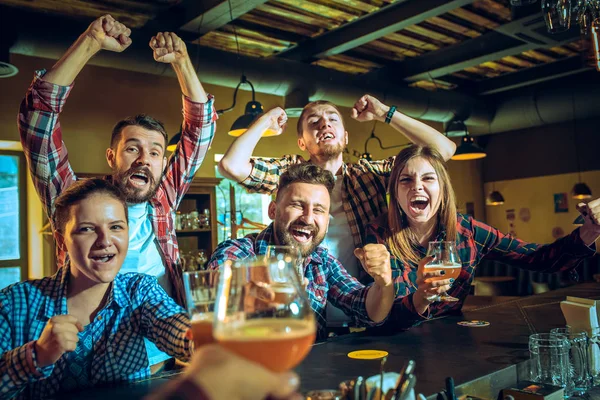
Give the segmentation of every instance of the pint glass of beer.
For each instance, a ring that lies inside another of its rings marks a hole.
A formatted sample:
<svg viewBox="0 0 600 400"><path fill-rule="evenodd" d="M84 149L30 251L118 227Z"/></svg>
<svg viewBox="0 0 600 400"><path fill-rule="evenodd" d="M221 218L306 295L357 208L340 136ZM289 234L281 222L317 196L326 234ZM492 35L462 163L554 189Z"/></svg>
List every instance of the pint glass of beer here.
<svg viewBox="0 0 600 400"><path fill-rule="evenodd" d="M456 280L460 274L461 268L461 262L454 242L450 241L430 241L428 247L427 256L434 256L435 258L429 263L425 265L425 268L431 270L441 270L445 271L445 275L428 279L433 281L449 279L452 278ZM447 294L446 292L440 295L434 296L429 300L438 301L456 301L460 300Z"/></svg>
<svg viewBox="0 0 600 400"><path fill-rule="evenodd" d="M183 273L183 280L186 298L187 309L191 319L191 326L195 348L197 349L202 346L214 342L213 333L213 328L214 308L218 282L218 271L206 270L200 271L189 271Z"/></svg>
<svg viewBox="0 0 600 400"><path fill-rule="evenodd" d="M296 272L290 264L283 263L276 265L266 263L264 257L256 259L246 259L235 262L226 262L221 269L221 275L215 308L214 335L219 344L245 358L258 363L275 372L287 371L300 363L308 353L315 339L316 327L314 315L308 301L304 287L300 285Z"/></svg>

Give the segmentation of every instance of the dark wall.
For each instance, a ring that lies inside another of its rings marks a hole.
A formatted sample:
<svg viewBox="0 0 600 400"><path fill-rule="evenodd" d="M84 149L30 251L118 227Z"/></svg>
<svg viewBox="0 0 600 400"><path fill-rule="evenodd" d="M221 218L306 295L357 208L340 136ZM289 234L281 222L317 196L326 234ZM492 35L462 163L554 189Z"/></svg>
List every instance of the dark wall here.
<svg viewBox="0 0 600 400"><path fill-rule="evenodd" d="M477 138L479 144L484 146L488 156L483 159L483 178L484 182L498 181L577 172L578 168L576 149L579 156L579 163L581 171L600 170L600 119L577 120L576 127L576 147L573 121L504 133L481 136Z"/></svg>

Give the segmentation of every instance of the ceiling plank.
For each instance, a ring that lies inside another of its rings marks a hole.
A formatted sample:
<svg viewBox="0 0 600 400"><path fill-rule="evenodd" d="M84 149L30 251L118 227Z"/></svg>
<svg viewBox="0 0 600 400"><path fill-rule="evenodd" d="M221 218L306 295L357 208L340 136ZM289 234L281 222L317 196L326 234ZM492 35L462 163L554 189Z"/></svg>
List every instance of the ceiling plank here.
<svg viewBox="0 0 600 400"><path fill-rule="evenodd" d="M162 14L150 22L144 27L152 30L173 31L180 31L187 32L186 40L194 40L206 33L217 29L232 21L232 15L234 20L264 3L268 0L183 0L178 4L170 8L169 11L161 13Z"/></svg>
<svg viewBox="0 0 600 400"><path fill-rule="evenodd" d="M480 36L458 44L425 54L420 57L393 64L374 72L378 78L393 79L401 79L407 82L412 82L429 79L451 74L469 68L476 67L488 61L495 61L506 57L518 55L526 57L523 53L542 48L549 48L562 45L571 42L578 36L574 29L560 36L556 35L551 38L543 35L538 32L542 27L545 32L544 21L538 16L539 10L535 15L531 15L501 26L497 30L486 33Z"/></svg>
<svg viewBox="0 0 600 400"><path fill-rule="evenodd" d="M580 56L577 55L572 57L530 68L507 74L502 75L498 77L481 81L477 85L476 93L480 95L486 95L498 93L541 82L566 76L580 73L586 71L591 70L591 67L584 65Z"/></svg>
<svg viewBox="0 0 600 400"><path fill-rule="evenodd" d="M473 2L473 0L401 0L384 7L379 10L317 37L309 39L290 49L280 53L276 56L298 61L312 61L316 58L322 58L341 53L373 41L387 35L424 21L429 18L440 15Z"/></svg>

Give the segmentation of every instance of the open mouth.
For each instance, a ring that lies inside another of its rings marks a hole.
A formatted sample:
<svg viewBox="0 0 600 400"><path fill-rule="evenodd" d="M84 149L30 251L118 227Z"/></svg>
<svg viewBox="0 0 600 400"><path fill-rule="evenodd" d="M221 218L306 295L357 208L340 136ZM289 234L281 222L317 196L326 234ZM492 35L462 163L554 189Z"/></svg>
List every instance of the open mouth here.
<svg viewBox="0 0 600 400"><path fill-rule="evenodd" d="M411 209L416 213L421 213L425 211L429 205L429 200L427 197L423 196L416 196L411 199L410 204Z"/></svg>
<svg viewBox="0 0 600 400"><path fill-rule="evenodd" d="M138 186L144 186L149 183L149 177L146 173L142 172L135 172L130 175L129 180L133 185Z"/></svg>
<svg viewBox="0 0 600 400"><path fill-rule="evenodd" d="M101 255L91 256L90 258L98 263L100 263L102 264L110 262L115 256L115 254L105 254Z"/></svg>
<svg viewBox="0 0 600 400"><path fill-rule="evenodd" d="M333 133L327 132L326 133L319 137L318 143L321 143L330 140L335 139L335 135Z"/></svg>
<svg viewBox="0 0 600 400"><path fill-rule="evenodd" d="M302 243L307 243L311 241L314 235L315 230L311 228L301 227L293 227L289 230L292 236L297 242Z"/></svg>

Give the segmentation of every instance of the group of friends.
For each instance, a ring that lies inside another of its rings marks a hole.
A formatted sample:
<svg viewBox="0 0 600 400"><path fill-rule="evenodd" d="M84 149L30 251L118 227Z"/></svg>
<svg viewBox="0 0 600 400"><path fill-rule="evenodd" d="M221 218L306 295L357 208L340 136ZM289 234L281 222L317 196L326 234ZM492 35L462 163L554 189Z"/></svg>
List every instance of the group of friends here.
<svg viewBox="0 0 600 400"><path fill-rule="evenodd" d="M58 272L53 276L14 284L0 291L0 398L42 398L105 383L140 380L172 365L174 359L190 363L184 373L151 398L249 399L294 397L299 381L293 373L275 374L211 344L194 351L189 329L174 220L176 211L205 155L217 130L213 96L205 93L182 40L173 33L158 33L149 42L155 61L172 65L182 91L183 115L181 140L169 158L166 154L167 134L162 123L146 114L127 118L115 125L105 157L113 173L105 177L78 181L69 161L59 117L81 69L100 51L124 52L131 43L129 28L108 15L96 19L49 71L38 70L19 109L18 128L32 179L51 222L57 247ZM262 232L222 242L211 256L208 267L217 269L224 261L264 255L268 245L293 245L301 251L307 295L316 317L318 338L326 338L329 322L362 327L404 329L462 306L478 264L485 257L543 273L574 269L581 260L596 253L595 241L600 235L600 199L577 205L586 222L567 236L547 245L527 243L457 211L455 196L445 163L455 153L455 144L438 131L365 94L352 107L352 117L358 121L380 121L389 124L413 143L396 156L378 161L361 160L345 164L342 156L349 139L340 110L329 101L310 102L303 110L297 126L299 148L309 154L308 160L296 154L268 160L251 157L264 130L283 131L288 120L285 111L277 107L261 115L247 131L234 141L218 165L221 173L252 192L277 194L267 210L273 222ZM456 242L462 269L457 279L440 279L444 271L427 270L426 244L440 240ZM456 302L435 302L435 296L444 293L460 299Z"/></svg>

